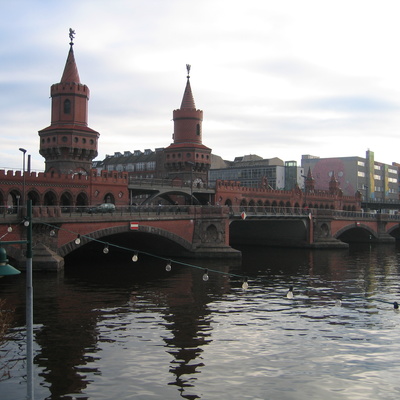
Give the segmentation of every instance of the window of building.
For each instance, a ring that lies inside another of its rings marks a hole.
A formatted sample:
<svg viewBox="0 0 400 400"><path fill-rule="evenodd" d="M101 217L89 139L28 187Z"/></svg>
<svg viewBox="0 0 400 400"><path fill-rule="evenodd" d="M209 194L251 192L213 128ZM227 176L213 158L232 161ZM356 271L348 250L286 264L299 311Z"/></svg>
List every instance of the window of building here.
<svg viewBox="0 0 400 400"><path fill-rule="evenodd" d="M365 172L361 171L358 171L357 174L359 177L365 177Z"/></svg>
<svg viewBox="0 0 400 400"><path fill-rule="evenodd" d="M364 167L365 165L366 164L362 161L358 161L357 164L359 166L360 166Z"/></svg>
<svg viewBox="0 0 400 400"><path fill-rule="evenodd" d="M66 114L70 114L71 112L71 101L68 99L67 98L64 102L64 113Z"/></svg>
<svg viewBox="0 0 400 400"><path fill-rule="evenodd" d="M377 165L374 165L374 169L377 170L381 170L381 166Z"/></svg>
<svg viewBox="0 0 400 400"><path fill-rule="evenodd" d="M136 163L135 166L136 171L144 171L145 169L146 163L142 162L138 162L140 163Z"/></svg>

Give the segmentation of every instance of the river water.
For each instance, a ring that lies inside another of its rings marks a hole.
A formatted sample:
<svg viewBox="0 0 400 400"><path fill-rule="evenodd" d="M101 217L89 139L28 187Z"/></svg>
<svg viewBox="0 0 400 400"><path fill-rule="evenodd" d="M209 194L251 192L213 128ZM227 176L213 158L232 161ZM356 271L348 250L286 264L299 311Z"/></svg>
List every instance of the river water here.
<svg viewBox="0 0 400 400"><path fill-rule="evenodd" d="M294 249L258 248L243 249L242 263L183 260L195 266L172 264L172 270L166 273L164 261L148 257L140 257L137 263L108 260L104 265L96 262L68 265L63 273L34 273L34 345L35 399L141 399L297 399L398 399L400 394L400 313L392 307L394 301L400 302L400 247L393 245L359 246L344 250L326 250L314 251ZM10 361L10 378L0 382L0 400L24 399L26 394L24 309L25 305L25 275L0 279L0 297L7 300L8 307L15 310L15 328L12 332L12 338L2 350L0 362ZM248 276L249 288L243 291L241 279L228 274ZM193 266L209 268L209 281L202 281L204 270ZM290 286L294 287L294 299L287 299L286 294Z"/></svg>

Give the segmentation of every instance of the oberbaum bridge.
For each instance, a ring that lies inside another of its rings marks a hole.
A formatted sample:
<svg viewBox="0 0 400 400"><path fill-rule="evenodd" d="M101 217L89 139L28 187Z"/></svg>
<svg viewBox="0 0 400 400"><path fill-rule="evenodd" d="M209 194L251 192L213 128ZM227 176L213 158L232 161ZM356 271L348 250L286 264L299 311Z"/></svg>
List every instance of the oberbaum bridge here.
<svg viewBox="0 0 400 400"><path fill-rule="evenodd" d="M244 187L234 181L217 181L215 187L208 186L208 173L211 163L211 149L202 144L202 129L203 111L196 109L189 78L190 65L181 107L173 111L174 133L172 143L161 152L162 178L149 180L134 178L125 171L98 171L91 166L97 154L99 133L88 127L88 112L89 88L81 83L73 51L73 31L70 31L70 47L61 81L51 86L51 125L39 131L40 153L45 158L45 172L30 172L30 156L25 167L26 150L22 148L23 162L22 171L0 171L0 242L2 247L7 240L7 255L19 269L24 269L25 257L24 241L27 235L24 220L29 209L32 224L33 270L59 270L63 268L65 257L94 243L118 244L138 250L148 248L163 255L200 258L237 258L242 254L231 246L238 245L254 245L320 248L344 248L351 242L393 243L400 235L398 215L362 212L361 195L358 191L353 197L344 195L334 174L326 191L314 190L314 180L309 170L306 178L304 191L297 186L291 191L270 189L264 178L258 188ZM96 208L95 204L112 203L116 208Z"/></svg>

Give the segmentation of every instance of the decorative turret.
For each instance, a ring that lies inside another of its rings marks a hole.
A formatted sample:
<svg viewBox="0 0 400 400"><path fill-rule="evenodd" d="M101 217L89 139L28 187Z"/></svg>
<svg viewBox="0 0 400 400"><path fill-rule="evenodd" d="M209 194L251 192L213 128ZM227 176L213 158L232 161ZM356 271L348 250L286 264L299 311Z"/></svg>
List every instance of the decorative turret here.
<svg viewBox="0 0 400 400"><path fill-rule="evenodd" d="M337 179L336 178L334 171L332 171L330 183L329 181L329 191L332 195L336 195L340 194L341 190L339 186L339 183Z"/></svg>
<svg viewBox="0 0 400 400"><path fill-rule="evenodd" d="M51 126L39 131L40 141L40 153L45 159L45 172L70 173L80 173L87 174L91 169L92 161L97 155L99 133L88 127L88 102L90 94L89 88L81 83L74 55L73 48L74 31L70 29L69 33L70 41L70 48L61 81L51 86L52 109L51 116Z"/></svg>
<svg viewBox="0 0 400 400"><path fill-rule="evenodd" d="M173 110L174 131L173 138L174 142L170 146L165 149L165 167L168 173L168 177L172 179L180 179L185 182L192 183L194 187L202 186L208 182L208 171L211 165L211 149L202 144L202 129L203 111L196 109L195 103L190 84L190 70L191 66L187 63L187 81L180 109Z"/></svg>
<svg viewBox="0 0 400 400"><path fill-rule="evenodd" d="M313 177L311 172L311 168L309 168L308 171L305 181L305 191L306 193L310 193L314 192L315 186L315 181Z"/></svg>

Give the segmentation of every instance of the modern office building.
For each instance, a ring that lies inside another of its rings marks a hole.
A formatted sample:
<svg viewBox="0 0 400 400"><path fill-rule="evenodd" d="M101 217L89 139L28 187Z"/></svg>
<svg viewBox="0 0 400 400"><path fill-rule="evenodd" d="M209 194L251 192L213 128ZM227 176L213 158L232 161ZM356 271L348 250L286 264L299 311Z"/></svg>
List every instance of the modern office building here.
<svg viewBox="0 0 400 400"><path fill-rule="evenodd" d="M234 161L227 161L223 160L219 157L214 155L212 160L212 164L209 173L209 182L212 187L217 180L223 180L240 182L241 186L254 188L261 187L272 189L287 190L293 189L298 181L301 188L303 169L299 169L295 161L284 162L278 158L264 159L257 155L247 155L235 158Z"/></svg>
<svg viewBox="0 0 400 400"><path fill-rule="evenodd" d="M379 162L375 160L373 151L367 150L365 158L361 157L345 157L321 158L309 155L303 155L301 164L306 172L310 169L315 182L315 188L321 190L329 188L329 183L332 176L334 174L344 195L351 196L358 190L361 194L364 202L376 203L387 202L385 203L398 202L399 198L398 167L396 164L390 165Z"/></svg>

